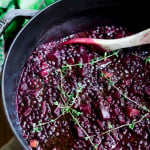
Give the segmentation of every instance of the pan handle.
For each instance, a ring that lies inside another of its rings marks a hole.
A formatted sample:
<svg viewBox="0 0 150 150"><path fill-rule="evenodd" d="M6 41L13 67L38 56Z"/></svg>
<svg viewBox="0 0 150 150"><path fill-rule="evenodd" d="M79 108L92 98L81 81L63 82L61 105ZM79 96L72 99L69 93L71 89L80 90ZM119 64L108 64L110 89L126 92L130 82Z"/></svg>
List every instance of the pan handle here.
<svg viewBox="0 0 150 150"><path fill-rule="evenodd" d="M0 37L4 31L12 21L13 19L19 16L23 16L27 18L29 18L34 16L40 11L38 10L31 10L17 9L13 9L15 10L11 10L3 17L4 18L0 20Z"/></svg>

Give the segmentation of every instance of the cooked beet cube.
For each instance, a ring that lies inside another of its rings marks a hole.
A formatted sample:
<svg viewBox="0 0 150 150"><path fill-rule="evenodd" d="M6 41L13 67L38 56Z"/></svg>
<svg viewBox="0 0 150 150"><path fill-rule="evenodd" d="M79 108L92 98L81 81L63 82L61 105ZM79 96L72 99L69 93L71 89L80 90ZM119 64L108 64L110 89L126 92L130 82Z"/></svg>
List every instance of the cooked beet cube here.
<svg viewBox="0 0 150 150"><path fill-rule="evenodd" d="M125 119L121 114L118 118L119 120L120 125L121 124L125 124Z"/></svg>
<svg viewBox="0 0 150 150"><path fill-rule="evenodd" d="M41 76L43 77L47 77L49 73L49 70L47 69L42 69L40 73Z"/></svg>
<svg viewBox="0 0 150 150"><path fill-rule="evenodd" d="M29 107L25 109L23 114L24 116L28 116L31 112L32 109Z"/></svg>
<svg viewBox="0 0 150 150"><path fill-rule="evenodd" d="M113 110L114 113L117 117L119 115L120 111L121 110L117 107L116 106Z"/></svg>
<svg viewBox="0 0 150 150"><path fill-rule="evenodd" d="M106 97L107 102L110 103L111 103L112 99L112 98L113 97L110 96Z"/></svg>
<svg viewBox="0 0 150 150"><path fill-rule="evenodd" d="M99 109L102 119L105 120L109 120L111 118L110 115L109 111L107 107L103 106L103 104L101 104L99 105Z"/></svg>
<svg viewBox="0 0 150 150"><path fill-rule="evenodd" d="M119 92L120 91L116 91L112 94L112 98L115 100L117 100L121 98L121 96Z"/></svg>
<svg viewBox="0 0 150 150"><path fill-rule="evenodd" d="M147 86L145 89L145 93L149 96L150 96L150 86Z"/></svg>
<svg viewBox="0 0 150 150"><path fill-rule="evenodd" d="M81 105L80 109L83 113L88 114L92 113L91 112L91 110L89 104L83 104L85 105Z"/></svg>
<svg viewBox="0 0 150 150"><path fill-rule="evenodd" d="M84 133L83 133L82 129L75 125L74 126L75 132L79 138L84 137Z"/></svg>
<svg viewBox="0 0 150 150"><path fill-rule="evenodd" d="M55 50L57 51L53 51L53 52L48 54L47 57L48 59L52 61L56 61L60 58L60 54L59 50Z"/></svg>
<svg viewBox="0 0 150 150"><path fill-rule="evenodd" d="M136 109L128 106L126 110L128 117L133 118L134 118L139 114L139 110Z"/></svg>
<svg viewBox="0 0 150 150"><path fill-rule="evenodd" d="M103 122L97 119L96 121L99 128L103 131L105 130L104 127Z"/></svg>
<svg viewBox="0 0 150 150"><path fill-rule="evenodd" d="M113 73L112 73L108 71L103 71L103 72L105 76L105 77L110 78L113 76Z"/></svg>
<svg viewBox="0 0 150 150"><path fill-rule="evenodd" d="M59 116L61 112L60 108L58 107L60 106L56 106L56 107L53 112L53 113L55 116Z"/></svg>

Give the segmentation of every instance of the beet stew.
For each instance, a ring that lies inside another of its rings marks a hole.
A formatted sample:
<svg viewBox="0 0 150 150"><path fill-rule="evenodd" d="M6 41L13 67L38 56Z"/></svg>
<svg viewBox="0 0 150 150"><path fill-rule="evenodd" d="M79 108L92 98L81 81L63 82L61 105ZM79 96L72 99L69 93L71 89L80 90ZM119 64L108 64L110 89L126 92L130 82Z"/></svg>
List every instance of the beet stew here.
<svg viewBox="0 0 150 150"><path fill-rule="evenodd" d="M66 37L57 41L44 44L36 48L36 49L28 59L23 69L18 88L17 101L18 114L23 134L31 149L44 150L150 150L150 45L143 46L114 51L113 53L105 53L98 50L100 48L89 45L78 44L60 45L62 42L75 37L86 37L110 39L125 37L133 33L124 27L106 26L98 26L93 29Z"/></svg>

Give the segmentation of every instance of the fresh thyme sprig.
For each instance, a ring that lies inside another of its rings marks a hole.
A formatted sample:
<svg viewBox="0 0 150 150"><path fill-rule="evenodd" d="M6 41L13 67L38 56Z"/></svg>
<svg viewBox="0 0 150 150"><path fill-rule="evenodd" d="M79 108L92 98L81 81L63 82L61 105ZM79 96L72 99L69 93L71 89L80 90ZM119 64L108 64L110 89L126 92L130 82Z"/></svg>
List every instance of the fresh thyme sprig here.
<svg viewBox="0 0 150 150"><path fill-rule="evenodd" d="M118 56L119 50L118 50L116 51L115 51L110 55L108 55L105 51L104 56L104 57L101 56L93 59L89 62L87 63L83 63L79 62L76 64L71 65L67 64L61 67L64 68L65 68L66 71L67 68L79 66L80 67L84 65L90 65L88 64L92 65L99 62L103 60L107 60L106 59L111 57L114 56Z"/></svg>
<svg viewBox="0 0 150 150"><path fill-rule="evenodd" d="M44 122L44 123L39 122L38 125L34 124L33 125L33 131L35 132L39 132L39 128L41 131L41 127L50 123L52 123L59 119L64 115L62 114L57 117L58 118L53 119L49 119L49 121L48 122Z"/></svg>
<svg viewBox="0 0 150 150"><path fill-rule="evenodd" d="M148 56L145 61L145 63L146 63L150 62L150 56Z"/></svg>
<svg viewBox="0 0 150 150"><path fill-rule="evenodd" d="M131 123L125 124L124 124L115 128L112 128L102 133L101 136L111 132L118 129L125 127L130 127L128 128L133 129L135 125L143 121L150 113L146 113L145 115L140 118L140 119L136 121L134 119Z"/></svg>
<svg viewBox="0 0 150 150"><path fill-rule="evenodd" d="M107 76L102 72L100 73L104 75L101 75L106 78L104 79L107 79L108 80L110 85L113 86L123 97L123 101L124 99L124 98L135 104L140 108L141 108L145 111L150 112L150 111L147 107L140 104L128 97L126 93L125 95L115 84L111 79L112 78L105 77Z"/></svg>
<svg viewBox="0 0 150 150"><path fill-rule="evenodd" d="M85 130L80 124L77 118L75 117L74 116L71 112L70 114L75 122L80 128L84 133L85 134L87 139L86 140L88 139L92 145L94 148L95 146L95 145L92 140L91 138Z"/></svg>
<svg viewBox="0 0 150 150"><path fill-rule="evenodd" d="M80 112L73 108L72 107L77 101L77 100L79 96L81 92L82 94L83 89L85 86L80 83L77 84L76 94L70 94L66 92L65 91L63 87L63 82L65 75L65 73L67 69L71 70L74 67L78 67L82 68L83 65L92 65L104 60L105 61L106 59L111 57L114 56L118 57L119 51L114 51L113 53L109 55L106 53L105 52L103 57L101 56L93 59L88 63L83 63L79 62L76 64L71 65L67 64L58 69L57 70L58 73L60 73L60 85L58 85L58 90L60 91L61 99L63 103L60 107L59 104L56 100L54 103L54 105L58 106L61 110L61 114L56 118L54 119L50 119L50 121L42 123L40 121L38 125L36 125L34 124L33 128L35 132L38 132L41 127L42 126L56 121L62 117L64 115L68 113L72 118L73 120L83 132L85 134L85 138L86 142L88 139L94 149L92 150L97 150L100 143L93 143L93 141L91 137L87 132L80 124L78 118L78 117L82 115L82 112ZM118 127L114 127L110 124L108 124L108 126L109 130L106 131L101 134L101 136L111 132L118 129L125 127L130 127L128 128L133 129L135 125L141 122L150 114L150 110L147 107L140 104L139 104L127 96L127 94L122 92L115 84L112 80L111 77L109 78L102 72L101 71L101 76L105 78L109 81L109 85L113 87L123 96L122 99L124 100L126 99L133 103L144 110L145 111L149 112L144 115L138 120L136 121L135 119L130 123L125 124ZM149 56L148 59L147 58L146 63L149 62L149 58L150 60Z"/></svg>

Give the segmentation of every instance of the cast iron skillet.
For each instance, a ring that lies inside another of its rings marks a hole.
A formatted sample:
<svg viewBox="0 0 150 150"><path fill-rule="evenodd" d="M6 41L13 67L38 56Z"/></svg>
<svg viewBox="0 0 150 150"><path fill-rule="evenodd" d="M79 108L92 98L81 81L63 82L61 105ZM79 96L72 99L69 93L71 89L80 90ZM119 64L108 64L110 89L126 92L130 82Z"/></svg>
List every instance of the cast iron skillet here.
<svg viewBox="0 0 150 150"><path fill-rule="evenodd" d="M85 30L94 26L99 25L111 25L109 24L125 26L136 32L140 31L149 27L150 27L150 20L147 20L149 13L148 4L143 2L139 3L136 0L136 3L125 0L126 1L120 0L62 0L48 7L39 13L34 17L30 21L20 32L15 39L10 48L4 65L2 77L2 90L3 102L6 115L9 123L14 133L24 149L29 149L27 144L24 139L20 128L17 114L16 109L16 93L19 80L23 67L27 59L35 48L37 46L44 43L52 40L56 40L70 34ZM9 22L9 19L0 22L0 30L4 28L4 24L8 24L6 23ZM28 17L34 15L32 12L30 16L28 13ZM26 14L22 14L23 16Z"/></svg>

